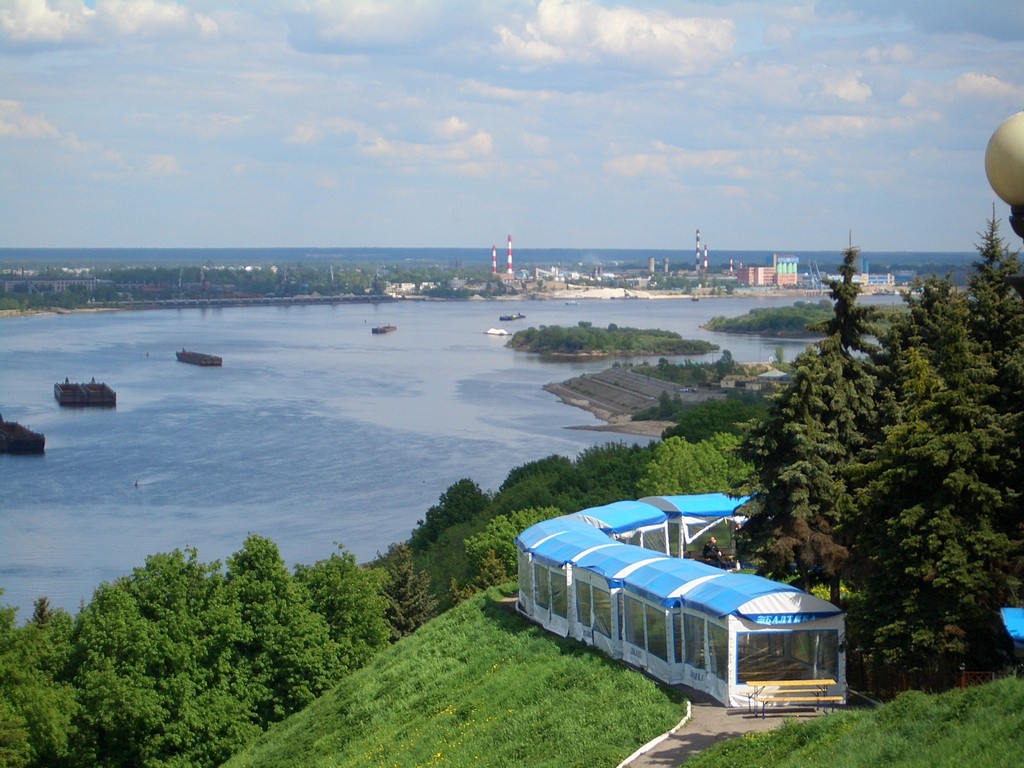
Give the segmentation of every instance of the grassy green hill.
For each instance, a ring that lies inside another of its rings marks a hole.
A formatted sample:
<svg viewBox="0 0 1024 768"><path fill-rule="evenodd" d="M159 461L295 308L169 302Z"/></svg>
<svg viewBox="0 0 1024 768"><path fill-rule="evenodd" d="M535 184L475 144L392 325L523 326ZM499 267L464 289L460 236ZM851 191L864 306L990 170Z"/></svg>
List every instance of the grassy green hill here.
<svg viewBox="0 0 1024 768"><path fill-rule="evenodd" d="M601 768L615 766L643 744L675 725L684 714L684 699L633 670L575 642L556 639L515 615L506 599L512 588L495 588L454 608L398 643L306 709L273 727L224 768L342 768L434 766L486 766L490 768ZM844 711L811 720L792 721L771 732L750 734L712 747L687 763L687 768L805 768L817 766L824 768L1018 768L1024 754L1024 679L1009 678L992 684L930 696L912 691L880 709Z"/></svg>
<svg viewBox="0 0 1024 768"><path fill-rule="evenodd" d="M1024 762L1024 679L1010 678L993 683L931 696L918 692L908 692L889 704L875 710L851 710L798 723L791 721L775 731L751 734L715 746L687 762L687 768L733 768L737 766L771 768L944 768L1016 768Z"/></svg>
<svg viewBox="0 0 1024 768"><path fill-rule="evenodd" d="M586 768L616 765L646 742L675 725L686 712L682 696L574 641L560 641L518 618L501 598L512 590L492 589L445 613L391 648L301 712L273 727L225 768L259 768L451 766Z"/></svg>

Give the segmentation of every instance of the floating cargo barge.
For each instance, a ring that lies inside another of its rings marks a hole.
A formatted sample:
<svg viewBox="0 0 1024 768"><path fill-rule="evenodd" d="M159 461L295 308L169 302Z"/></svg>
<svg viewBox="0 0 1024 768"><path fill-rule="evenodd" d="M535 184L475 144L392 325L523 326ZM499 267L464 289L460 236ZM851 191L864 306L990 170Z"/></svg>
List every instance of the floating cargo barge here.
<svg viewBox="0 0 1024 768"><path fill-rule="evenodd" d="M374 334L385 334L390 333L396 330L396 325L379 325L372 328L371 331Z"/></svg>
<svg viewBox="0 0 1024 768"><path fill-rule="evenodd" d="M176 356L179 361L195 365L208 367L215 366L222 366L222 358L215 355L187 350L185 348L176 352Z"/></svg>
<svg viewBox="0 0 1024 768"><path fill-rule="evenodd" d="M525 319L525 314L518 312L509 314L499 316L499 320L504 322Z"/></svg>
<svg viewBox="0 0 1024 768"><path fill-rule="evenodd" d="M106 383L97 383L94 378L88 383L73 383L66 378L64 383L55 383L54 388L54 394L55 398L61 406L83 407L116 407L116 393Z"/></svg>
<svg viewBox="0 0 1024 768"><path fill-rule="evenodd" d="M45 435L33 431L16 422L4 421L0 414L0 453L5 452L13 454L44 454L45 440Z"/></svg>

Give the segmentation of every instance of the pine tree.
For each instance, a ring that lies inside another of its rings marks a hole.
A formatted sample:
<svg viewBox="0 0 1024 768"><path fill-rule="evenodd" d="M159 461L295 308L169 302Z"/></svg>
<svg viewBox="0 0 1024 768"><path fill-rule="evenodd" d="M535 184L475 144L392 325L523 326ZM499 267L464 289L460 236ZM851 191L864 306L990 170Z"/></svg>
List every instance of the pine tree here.
<svg viewBox="0 0 1024 768"><path fill-rule="evenodd" d="M795 565L800 586L808 588L815 579L828 582L833 601L838 602L840 578L849 560L847 521L853 514L852 496L844 474L867 443L872 428L874 378L865 354L873 349L866 337L872 332L870 311L855 302L861 290L854 281L857 249L845 250L840 279L830 284L835 315L819 328L827 336L796 359L793 383L775 398L768 417L754 429L743 445L742 455L755 466L755 478L751 489L758 502L744 531L755 551L764 559L767 573L783 577Z"/></svg>
<svg viewBox="0 0 1024 768"><path fill-rule="evenodd" d="M931 279L924 284L919 297L908 297L909 313L896 319L885 340L886 353L878 357L886 420L883 439L860 470L862 523L857 533L856 550L866 566L862 608L854 617L859 642L909 671L938 671L949 678L962 662L991 669L1004 645L997 610L1015 586L1006 568L1012 543L996 522L1007 512L1008 498L1003 485L1008 438L1007 419L990 404L998 391L986 346L971 336L971 303L947 280Z"/></svg>
<svg viewBox="0 0 1024 768"><path fill-rule="evenodd" d="M380 563L390 575L384 591L388 602L387 617L391 630L392 641L396 641L412 633L435 615L437 601L431 596L429 575L414 568L412 553L408 545L403 542L391 546Z"/></svg>

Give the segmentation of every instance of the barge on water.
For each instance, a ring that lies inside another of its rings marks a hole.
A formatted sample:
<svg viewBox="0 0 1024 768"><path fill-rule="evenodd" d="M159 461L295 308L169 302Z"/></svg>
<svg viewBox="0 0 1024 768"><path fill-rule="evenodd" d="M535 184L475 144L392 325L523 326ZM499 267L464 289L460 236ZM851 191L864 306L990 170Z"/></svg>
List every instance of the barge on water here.
<svg viewBox="0 0 1024 768"><path fill-rule="evenodd" d="M35 432L17 422L4 421L0 414L0 453L5 452L13 454L44 454L45 436L41 433Z"/></svg>
<svg viewBox="0 0 1024 768"><path fill-rule="evenodd" d="M222 358L215 355L187 350L183 347L182 350L176 352L177 360L182 362L205 367L222 366Z"/></svg>
<svg viewBox="0 0 1024 768"><path fill-rule="evenodd" d="M116 407L116 393L107 384L96 382L94 377L89 383L73 383L66 378L64 384L59 382L54 385L54 394L55 398L61 406L81 407Z"/></svg>
<svg viewBox="0 0 1024 768"><path fill-rule="evenodd" d="M386 324L388 325L379 325L375 326L370 330L374 334L387 334L392 332L397 329L395 325Z"/></svg>
<svg viewBox="0 0 1024 768"><path fill-rule="evenodd" d="M520 312L516 312L511 314L507 314L499 316L499 320L504 322L525 319L526 315Z"/></svg>

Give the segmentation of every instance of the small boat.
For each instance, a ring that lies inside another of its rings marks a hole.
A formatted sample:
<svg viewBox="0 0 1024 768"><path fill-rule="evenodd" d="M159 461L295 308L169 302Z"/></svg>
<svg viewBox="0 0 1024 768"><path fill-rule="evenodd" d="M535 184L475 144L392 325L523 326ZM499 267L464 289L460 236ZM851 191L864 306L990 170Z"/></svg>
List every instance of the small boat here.
<svg viewBox="0 0 1024 768"><path fill-rule="evenodd" d="M200 366L222 366L222 358L215 355L187 350L184 348L175 353L178 361Z"/></svg>
<svg viewBox="0 0 1024 768"><path fill-rule="evenodd" d="M484 332L485 334L495 336L508 336L509 334L508 330L497 328L491 328Z"/></svg>
<svg viewBox="0 0 1024 768"><path fill-rule="evenodd" d="M67 377L64 383L57 382L54 386L54 395L60 406L85 407L116 407L116 393L107 384L96 382L94 377L89 383L72 383Z"/></svg>
<svg viewBox="0 0 1024 768"><path fill-rule="evenodd" d="M395 325L387 324L385 325L379 325L375 326L370 330L374 334L387 334L392 332L397 329Z"/></svg>
<svg viewBox="0 0 1024 768"><path fill-rule="evenodd" d="M499 318L499 320L505 322L509 321L513 321L523 319L526 317L525 314L518 312L510 314L502 315Z"/></svg>
<svg viewBox="0 0 1024 768"><path fill-rule="evenodd" d="M579 303L578 301L574 300L569 300L565 301L566 306L567 305L578 305Z"/></svg>
<svg viewBox="0 0 1024 768"><path fill-rule="evenodd" d="M13 454L44 454L45 438L43 434L35 432L17 422L4 421L0 414L0 452L7 452Z"/></svg>

